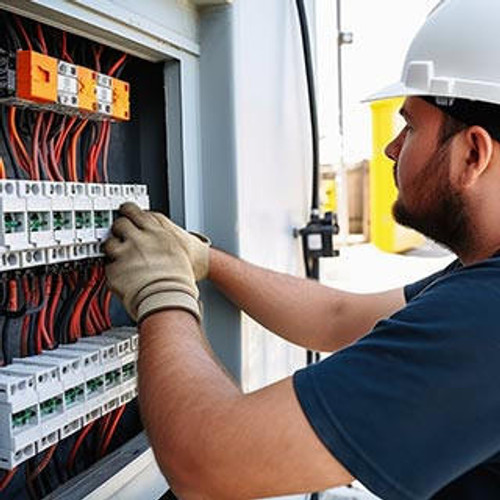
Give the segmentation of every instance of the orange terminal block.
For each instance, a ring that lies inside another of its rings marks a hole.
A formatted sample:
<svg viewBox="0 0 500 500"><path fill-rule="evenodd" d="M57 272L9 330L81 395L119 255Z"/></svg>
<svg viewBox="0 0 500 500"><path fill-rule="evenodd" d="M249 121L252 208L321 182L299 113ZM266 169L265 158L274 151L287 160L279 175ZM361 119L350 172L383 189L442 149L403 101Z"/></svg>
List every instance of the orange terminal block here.
<svg viewBox="0 0 500 500"><path fill-rule="evenodd" d="M118 79L112 78L112 96L111 117L119 120L130 121L130 88L129 83Z"/></svg>
<svg viewBox="0 0 500 500"><path fill-rule="evenodd" d="M96 112L97 108L96 83L97 75L95 71L78 65L77 70L79 109L86 112Z"/></svg>
<svg viewBox="0 0 500 500"><path fill-rule="evenodd" d="M58 62L55 58L29 50L17 51L17 74L16 89L17 97L27 100L42 103L52 103L57 101L57 77L58 73L57 68Z"/></svg>

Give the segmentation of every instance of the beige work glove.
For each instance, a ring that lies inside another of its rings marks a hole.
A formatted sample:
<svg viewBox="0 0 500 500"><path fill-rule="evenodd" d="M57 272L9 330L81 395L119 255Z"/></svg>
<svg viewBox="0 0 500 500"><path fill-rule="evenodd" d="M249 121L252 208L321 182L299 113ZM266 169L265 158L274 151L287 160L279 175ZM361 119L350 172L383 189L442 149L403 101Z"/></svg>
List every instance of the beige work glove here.
<svg viewBox="0 0 500 500"><path fill-rule="evenodd" d="M182 243L175 225L169 221L165 222L160 215L144 211L132 203L126 203L119 208L121 216L112 225L112 235L103 246L103 250L111 261L106 267L106 275L109 288L120 298L131 317L138 322L154 312L169 309L182 309L190 312L200 321L201 315L198 299L199 293L195 280L195 276L188 252Z"/></svg>
<svg viewBox="0 0 500 500"><path fill-rule="evenodd" d="M150 212L168 232L177 238L178 242L184 249L188 255L196 281L200 281L206 278L209 272L209 250L211 243L210 239L201 233L195 232L188 232L174 223L163 214L155 212Z"/></svg>

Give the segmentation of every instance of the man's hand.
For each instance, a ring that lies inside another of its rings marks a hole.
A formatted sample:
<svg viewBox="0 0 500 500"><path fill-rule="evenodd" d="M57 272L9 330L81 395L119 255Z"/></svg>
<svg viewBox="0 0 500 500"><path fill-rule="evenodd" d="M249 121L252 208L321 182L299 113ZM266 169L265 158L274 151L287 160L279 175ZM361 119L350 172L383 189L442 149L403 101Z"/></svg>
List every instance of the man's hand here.
<svg viewBox="0 0 500 500"><path fill-rule="evenodd" d="M203 260L199 255L200 251L194 244L191 248L183 242L181 230L162 215L144 211L131 202L120 206L121 217L114 222L112 229L113 236L105 242L103 249L112 262L105 267L109 287L121 300L132 318L139 322L153 312L169 309L183 309L190 312L200 321L200 310L198 300L199 294L196 284L191 257L198 263ZM197 266L198 277L205 272L202 264ZM186 233L189 238L197 238Z"/></svg>
<svg viewBox="0 0 500 500"><path fill-rule="evenodd" d="M194 276L196 281L201 281L207 277L209 270L209 248L211 244L210 240L205 236L199 233L193 232L188 232L178 226L161 213L150 212L168 232L172 236L176 238L178 242L185 250L189 258L193 270Z"/></svg>

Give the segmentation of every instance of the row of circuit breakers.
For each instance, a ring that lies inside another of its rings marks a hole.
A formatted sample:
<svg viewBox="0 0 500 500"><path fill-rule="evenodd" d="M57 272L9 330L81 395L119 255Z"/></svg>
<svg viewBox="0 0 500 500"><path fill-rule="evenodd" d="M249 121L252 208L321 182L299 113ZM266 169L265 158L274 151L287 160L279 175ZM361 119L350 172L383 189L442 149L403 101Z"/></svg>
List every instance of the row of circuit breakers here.
<svg viewBox="0 0 500 500"><path fill-rule="evenodd" d="M110 184L16 180L0 180L0 272L43 265L55 264L102 256L101 243L108 237L113 221L117 217L119 206L126 202L133 202L143 209L149 210L150 203L146 185L124 184Z"/></svg>
<svg viewBox="0 0 500 500"><path fill-rule="evenodd" d="M25 358L14 359L13 363L0 368L0 468L10 470L105 415L128 403L137 396L137 370L138 338L137 329L130 327L112 328L98 336L82 338L74 344L62 345L56 350Z"/></svg>
<svg viewBox="0 0 500 500"><path fill-rule="evenodd" d="M90 119L103 119L130 120L130 89L128 83L85 67L73 64L30 50L22 50L12 53L0 49L0 102L12 105L34 107L61 112L65 114L78 114Z"/></svg>

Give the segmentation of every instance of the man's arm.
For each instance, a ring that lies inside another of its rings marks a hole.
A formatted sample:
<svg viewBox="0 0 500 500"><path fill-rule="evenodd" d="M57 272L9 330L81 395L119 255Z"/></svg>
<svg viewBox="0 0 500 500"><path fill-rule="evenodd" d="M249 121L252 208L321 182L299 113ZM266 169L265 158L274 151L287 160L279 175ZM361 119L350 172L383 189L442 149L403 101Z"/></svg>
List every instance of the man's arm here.
<svg viewBox="0 0 500 500"><path fill-rule="evenodd" d="M290 378L245 396L217 364L195 318L188 313L178 310L160 312L146 318L140 326L139 395L142 416L159 465L178 495L184 500L227 500L249 499L320 490L349 483L353 478L327 450L317 437L305 417L296 398Z"/></svg>
<svg viewBox="0 0 500 500"><path fill-rule="evenodd" d="M210 252L209 279L234 303L249 315L268 329L296 344L310 349L329 352L338 350L354 342L369 332L378 320L387 317L406 305L402 288L374 294L358 294L345 292L324 286L314 281L275 272L256 266L212 248Z"/></svg>

